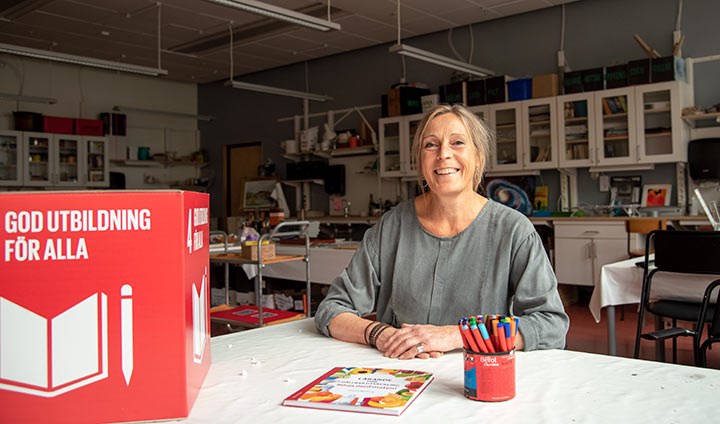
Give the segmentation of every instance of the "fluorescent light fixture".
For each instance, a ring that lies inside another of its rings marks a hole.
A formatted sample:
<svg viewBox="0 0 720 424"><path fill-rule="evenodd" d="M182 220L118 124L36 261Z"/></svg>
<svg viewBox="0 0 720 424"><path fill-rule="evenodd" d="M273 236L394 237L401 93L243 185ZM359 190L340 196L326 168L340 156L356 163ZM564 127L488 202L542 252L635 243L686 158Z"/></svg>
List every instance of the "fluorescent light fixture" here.
<svg viewBox="0 0 720 424"><path fill-rule="evenodd" d="M637 171L653 170L655 168L654 164L629 164L627 165L614 165L596 166L588 168L588 172L592 173L611 172Z"/></svg>
<svg viewBox="0 0 720 424"><path fill-rule="evenodd" d="M281 20L320 31L341 30L341 25L327 20L323 20L312 16L276 6L253 0L205 0L213 3L272 18Z"/></svg>
<svg viewBox="0 0 720 424"><path fill-rule="evenodd" d="M292 90L270 86L256 84L231 80L225 83L225 85L230 87L269 94L281 95L282 96L293 97L317 101L323 101L332 100L333 98L329 96L316 94L305 92Z"/></svg>
<svg viewBox="0 0 720 424"><path fill-rule="evenodd" d="M113 111L120 112L134 112L143 113L158 114L162 115L196 119L200 121L212 121L216 119L214 116L206 115L199 115L190 113L178 112L166 111L149 109L117 105L113 107Z"/></svg>
<svg viewBox="0 0 720 424"><path fill-rule="evenodd" d="M389 50L391 53L395 53L423 61L452 69L481 77L485 77L495 75L495 72L490 70L479 67L463 62L407 45L398 43L390 47Z"/></svg>
<svg viewBox="0 0 720 424"><path fill-rule="evenodd" d="M57 103L57 99L53 98L42 97L19 95L7 93L0 93L0 100L4 100L34 103L49 104L53 104Z"/></svg>
<svg viewBox="0 0 720 424"><path fill-rule="evenodd" d="M139 74L151 76L168 75L167 71L163 69L147 67L129 64L79 56L18 46L0 43L0 52L5 53L29 57L92 67L119 71Z"/></svg>

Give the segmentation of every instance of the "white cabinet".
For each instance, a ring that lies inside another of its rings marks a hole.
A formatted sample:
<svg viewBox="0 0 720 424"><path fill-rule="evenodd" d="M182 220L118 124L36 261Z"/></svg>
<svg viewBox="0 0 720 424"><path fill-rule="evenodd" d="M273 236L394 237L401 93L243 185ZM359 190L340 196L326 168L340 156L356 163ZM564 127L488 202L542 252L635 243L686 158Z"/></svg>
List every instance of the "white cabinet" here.
<svg viewBox="0 0 720 424"><path fill-rule="evenodd" d="M109 172L108 139L101 137L25 132L23 136L23 153L26 160L23 169L22 185L30 187L101 187L109 185Z"/></svg>
<svg viewBox="0 0 720 424"><path fill-rule="evenodd" d="M594 286L599 282L601 268L605 264L627 259L627 234L624 221L594 221L590 222L584 220L580 221L555 221L555 272L559 283L566 284L589 286Z"/></svg>
<svg viewBox="0 0 720 424"><path fill-rule="evenodd" d="M387 118L383 118L378 121L379 133L379 168L380 176L384 178L389 177L412 177L417 176L411 158L412 141L424 114L416 114L414 115L400 116Z"/></svg>
<svg viewBox="0 0 720 424"><path fill-rule="evenodd" d="M561 168L590 166L627 165L646 163L682 162L687 160L687 143L690 131L682 125L682 109L692 103L690 90L684 82L673 81L561 96L556 99L559 110L558 141L562 153L559 164Z"/></svg>
<svg viewBox="0 0 720 424"><path fill-rule="evenodd" d="M24 156L22 152L22 133L14 131L0 131L0 186L18 186L22 185L23 173Z"/></svg>

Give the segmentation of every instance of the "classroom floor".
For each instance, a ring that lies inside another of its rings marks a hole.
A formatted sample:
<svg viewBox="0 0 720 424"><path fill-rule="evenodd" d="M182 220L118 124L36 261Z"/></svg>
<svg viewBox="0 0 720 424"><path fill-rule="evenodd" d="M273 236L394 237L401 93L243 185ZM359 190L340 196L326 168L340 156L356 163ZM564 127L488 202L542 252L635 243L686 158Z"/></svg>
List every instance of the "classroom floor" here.
<svg viewBox="0 0 720 424"><path fill-rule="evenodd" d="M587 300L580 299L572 302L566 302L565 307L570 319L570 327L567 338L567 349L592 353L608 354L607 334L607 317L604 309L600 323L596 323L588 308ZM632 358L634 353L634 347L638 314L636 305L626 305L616 308L616 332L617 356ZM692 354L692 344L690 338L686 337L678 339L678 364L694 365ZM708 368L720 369L720 342L708 351ZM654 344L650 341L643 340L641 344L640 359L654 360ZM666 362L672 362L671 344L669 340L666 344ZM651 331L653 327L653 320L650 316L645 319L645 331ZM621 320L621 309L624 309L624 319Z"/></svg>

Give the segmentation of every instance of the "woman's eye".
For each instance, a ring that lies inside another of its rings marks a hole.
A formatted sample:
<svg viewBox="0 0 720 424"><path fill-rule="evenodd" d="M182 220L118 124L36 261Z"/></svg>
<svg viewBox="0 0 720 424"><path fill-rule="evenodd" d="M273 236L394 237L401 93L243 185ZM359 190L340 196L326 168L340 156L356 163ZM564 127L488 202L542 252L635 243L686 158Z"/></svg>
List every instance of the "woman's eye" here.
<svg viewBox="0 0 720 424"><path fill-rule="evenodd" d="M460 146L465 145L465 141L461 139L456 139L458 140L455 140L451 143L454 145Z"/></svg>
<svg viewBox="0 0 720 424"><path fill-rule="evenodd" d="M424 149L433 149L437 148L437 143L428 141L427 140L424 144Z"/></svg>

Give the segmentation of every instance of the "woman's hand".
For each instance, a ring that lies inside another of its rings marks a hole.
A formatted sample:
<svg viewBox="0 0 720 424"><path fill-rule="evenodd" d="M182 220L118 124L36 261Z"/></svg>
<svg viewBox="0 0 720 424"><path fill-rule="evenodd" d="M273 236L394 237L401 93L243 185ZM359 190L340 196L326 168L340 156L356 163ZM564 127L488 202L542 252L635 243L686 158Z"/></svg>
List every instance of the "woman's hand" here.
<svg viewBox="0 0 720 424"><path fill-rule="evenodd" d="M398 329L390 329L382 334L376 344L378 349L386 356L392 358L404 359L419 358L424 359L440 357L446 352L462 347L462 340L457 326L445 326L423 325L404 324Z"/></svg>

